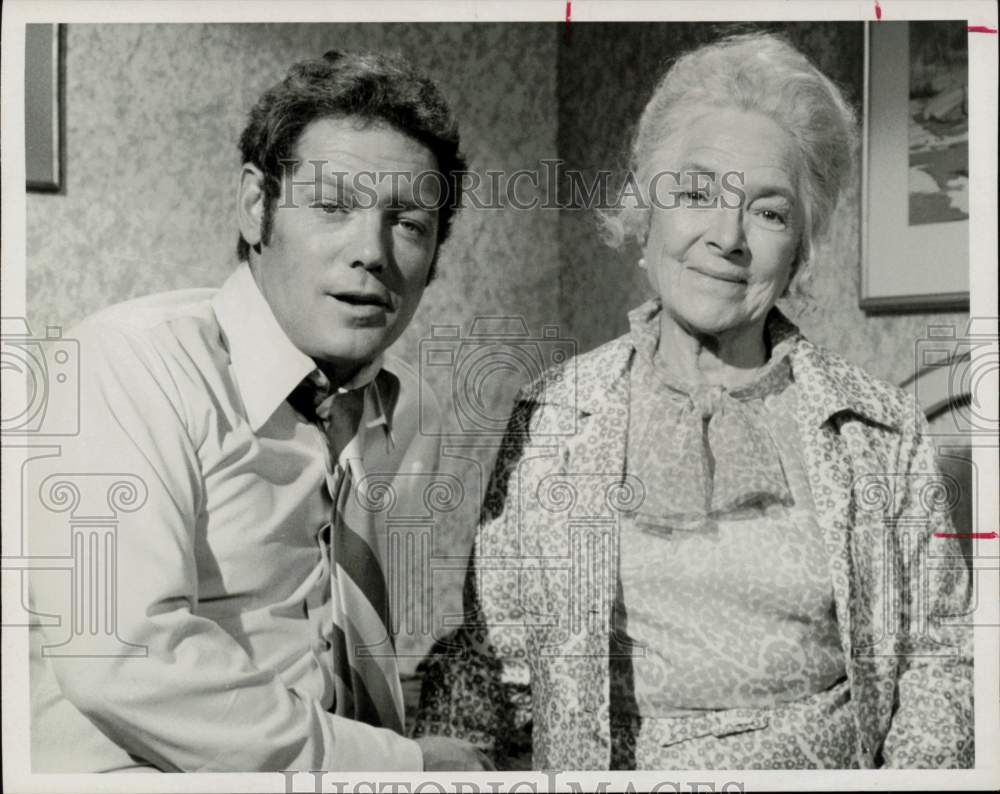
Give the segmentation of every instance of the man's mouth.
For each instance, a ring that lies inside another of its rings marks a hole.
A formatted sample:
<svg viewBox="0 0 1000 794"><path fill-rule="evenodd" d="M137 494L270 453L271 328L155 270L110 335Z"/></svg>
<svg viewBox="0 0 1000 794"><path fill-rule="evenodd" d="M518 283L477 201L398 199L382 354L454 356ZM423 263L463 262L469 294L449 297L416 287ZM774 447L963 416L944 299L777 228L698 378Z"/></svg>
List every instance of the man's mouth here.
<svg viewBox="0 0 1000 794"><path fill-rule="evenodd" d="M388 311L392 311L392 303L390 298L382 293L353 291L355 292L345 292L331 293L332 297L350 305L360 307L374 307L384 309Z"/></svg>

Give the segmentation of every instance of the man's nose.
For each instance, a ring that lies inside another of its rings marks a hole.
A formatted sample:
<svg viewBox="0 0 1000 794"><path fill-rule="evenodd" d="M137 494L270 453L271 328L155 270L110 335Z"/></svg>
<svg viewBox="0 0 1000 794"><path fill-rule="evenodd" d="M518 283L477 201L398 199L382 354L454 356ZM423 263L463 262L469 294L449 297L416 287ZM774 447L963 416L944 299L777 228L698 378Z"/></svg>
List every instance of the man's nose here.
<svg viewBox="0 0 1000 794"><path fill-rule="evenodd" d="M388 259L390 226L378 208L357 211L355 218L348 253L352 267L360 267L370 270L380 270L386 267Z"/></svg>
<svg viewBox="0 0 1000 794"><path fill-rule="evenodd" d="M722 206L711 211L712 218L706 236L706 241L709 248L718 255L729 259L741 257L745 253L746 243L743 225L743 213L741 207L728 207Z"/></svg>

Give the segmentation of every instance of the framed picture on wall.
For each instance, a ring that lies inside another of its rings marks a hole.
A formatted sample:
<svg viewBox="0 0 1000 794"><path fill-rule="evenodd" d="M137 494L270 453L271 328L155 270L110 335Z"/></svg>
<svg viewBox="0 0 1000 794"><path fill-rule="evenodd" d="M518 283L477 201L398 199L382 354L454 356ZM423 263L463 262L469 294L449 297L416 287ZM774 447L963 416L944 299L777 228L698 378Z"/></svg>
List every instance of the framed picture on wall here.
<svg viewBox="0 0 1000 794"><path fill-rule="evenodd" d="M862 196L861 307L866 310L894 311L969 308L969 124L967 23L963 20L866 23Z"/></svg>
<svg viewBox="0 0 1000 794"><path fill-rule="evenodd" d="M61 175L60 150L61 144L59 75L60 69L59 26L55 24L27 24L25 34L25 162L27 190L59 191Z"/></svg>

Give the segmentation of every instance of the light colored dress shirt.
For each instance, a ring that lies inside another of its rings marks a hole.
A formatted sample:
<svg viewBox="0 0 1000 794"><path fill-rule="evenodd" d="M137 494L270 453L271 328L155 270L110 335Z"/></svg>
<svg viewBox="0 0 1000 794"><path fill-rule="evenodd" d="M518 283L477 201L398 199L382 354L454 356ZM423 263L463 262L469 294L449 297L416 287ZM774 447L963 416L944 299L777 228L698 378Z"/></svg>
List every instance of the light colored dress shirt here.
<svg viewBox="0 0 1000 794"><path fill-rule="evenodd" d="M332 466L326 436L285 402L289 393L316 365L286 337L244 262L219 290L188 290L141 298L97 313L68 334L80 341L81 431L36 469L33 489L41 503L28 503L32 555L71 554L68 525L85 507L74 507L69 516L52 485L60 478L75 482L81 501L103 498L85 491L110 476L132 483L138 496L107 513L115 498L105 496L104 514L113 516L113 563L117 592L100 618L114 624L112 655L80 641L71 622L71 578L63 571L38 571L31 577L32 607L40 615L65 615L58 626L36 627L32 633L32 759L34 772L103 771L140 767L186 771L342 770L421 770L422 753L413 740L333 714L329 556L320 534L330 517L331 501L324 483ZM406 475L434 470L437 441L418 431L419 376L401 361L387 358L383 368L399 381L392 405L372 386L366 393L365 470L396 477L397 499L408 499ZM376 364L362 372L355 387L371 381L381 368Z"/></svg>

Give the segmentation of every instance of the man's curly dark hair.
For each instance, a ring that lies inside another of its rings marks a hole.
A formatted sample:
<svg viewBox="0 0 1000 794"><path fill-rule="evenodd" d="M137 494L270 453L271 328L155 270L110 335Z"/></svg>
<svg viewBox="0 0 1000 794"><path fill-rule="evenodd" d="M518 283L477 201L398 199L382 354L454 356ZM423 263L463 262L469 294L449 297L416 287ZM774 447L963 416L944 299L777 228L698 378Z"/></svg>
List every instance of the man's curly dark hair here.
<svg viewBox="0 0 1000 794"><path fill-rule="evenodd" d="M442 94L433 82L400 56L392 54L330 50L319 58L298 62L291 67L286 77L263 94L252 109L239 141L242 162L254 165L263 173L264 208L261 232L263 244L269 243L275 203L280 193L283 168L296 159L295 149L306 126L317 119L350 117L370 122L385 123L425 145L435 157L444 189L439 206L437 238L438 247L447 238L454 213L461 203L461 173L467 166L459 150L460 139L457 124ZM248 260L250 246L240 233L236 253L240 260Z"/></svg>

